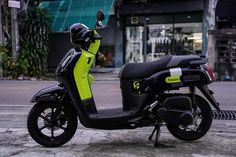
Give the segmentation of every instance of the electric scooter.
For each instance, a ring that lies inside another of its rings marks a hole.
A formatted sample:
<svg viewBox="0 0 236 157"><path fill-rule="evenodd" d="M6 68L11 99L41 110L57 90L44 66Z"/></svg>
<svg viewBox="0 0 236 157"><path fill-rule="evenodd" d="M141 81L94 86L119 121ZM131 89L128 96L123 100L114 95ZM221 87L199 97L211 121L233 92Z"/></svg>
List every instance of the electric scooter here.
<svg viewBox="0 0 236 157"><path fill-rule="evenodd" d="M81 124L88 128L109 130L120 129L134 129L140 127L155 127L149 138L151 140L156 132L154 143L156 147L160 145L158 139L160 135L160 126L166 125L170 133L175 137L182 140L191 141L196 140L204 136L208 131L212 123L213 116L211 106L220 111L219 105L214 98L213 93L207 86L214 80L213 72L205 65L209 59L204 57L195 55L172 56L168 55L156 61L143 63L132 63L124 65L120 71L119 76L122 95L123 108L115 108L111 109L97 110L91 89L93 77L90 73L90 69L94 61L99 48L102 37L97 33L96 29L89 29L86 25L79 23L71 25L70 32L71 43L75 46L64 57L56 70L56 78L60 84L40 90L32 99L31 102L35 103L29 113L27 121L27 126L30 136L38 143L47 147L57 147L62 145L69 141L75 133L77 128L78 118ZM96 24L98 29L103 27L102 22L104 15L102 11L98 11ZM188 92L182 93L183 92L175 93L169 91L177 90L183 87L187 87ZM196 88L201 91L205 98L196 94Z"/></svg>

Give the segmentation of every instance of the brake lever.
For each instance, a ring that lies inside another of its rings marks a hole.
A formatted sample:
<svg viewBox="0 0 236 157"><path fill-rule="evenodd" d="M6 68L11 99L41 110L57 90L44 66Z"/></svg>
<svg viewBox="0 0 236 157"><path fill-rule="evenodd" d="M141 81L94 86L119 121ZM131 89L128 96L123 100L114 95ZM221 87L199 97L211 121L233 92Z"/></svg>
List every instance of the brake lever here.
<svg viewBox="0 0 236 157"><path fill-rule="evenodd" d="M93 37L95 40L102 40L103 38L103 37L97 34L94 34Z"/></svg>

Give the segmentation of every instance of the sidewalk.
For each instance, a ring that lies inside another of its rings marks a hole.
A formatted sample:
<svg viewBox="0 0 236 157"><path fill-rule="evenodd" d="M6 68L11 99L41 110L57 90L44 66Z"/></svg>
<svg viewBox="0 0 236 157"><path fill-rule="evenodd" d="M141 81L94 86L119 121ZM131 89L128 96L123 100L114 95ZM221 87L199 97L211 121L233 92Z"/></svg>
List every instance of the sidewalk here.
<svg viewBox="0 0 236 157"><path fill-rule="evenodd" d="M0 157L14 156L15 157L78 157L140 157L153 157L157 156L166 157L236 157L236 124L232 121L214 121L212 127L205 137L193 142L188 142L179 140L175 138L169 133L165 127L163 127L160 138L162 144L174 146L169 148L155 148L153 145L153 141L148 141L148 136L151 134L152 128L150 127L131 130L115 130L111 131L103 130L96 130L83 128L79 128L72 140L63 146L56 148L46 148L33 141L25 128L18 129L14 128L8 129L0 128Z"/></svg>

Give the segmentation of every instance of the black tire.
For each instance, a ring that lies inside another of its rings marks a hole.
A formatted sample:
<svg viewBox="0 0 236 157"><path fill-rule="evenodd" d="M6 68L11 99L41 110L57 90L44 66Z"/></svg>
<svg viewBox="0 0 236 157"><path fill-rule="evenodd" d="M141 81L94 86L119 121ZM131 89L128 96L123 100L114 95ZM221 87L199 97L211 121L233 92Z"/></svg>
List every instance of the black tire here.
<svg viewBox="0 0 236 157"><path fill-rule="evenodd" d="M57 106L56 104L47 102L43 102L45 103L38 103L33 106L29 113L27 120L27 125L28 131L30 135L37 143L47 147L57 147L62 145L69 141L74 135L76 131L78 122L77 120L77 116L75 112L72 107L68 106L64 106L60 111L58 116L54 118L54 122L52 124L51 122L52 118L52 114L56 114L55 113ZM38 126L40 125L40 119L43 125L42 127ZM49 113L44 113L49 110ZM57 137L56 134L60 134ZM49 132L48 134L46 133Z"/></svg>
<svg viewBox="0 0 236 157"><path fill-rule="evenodd" d="M182 128L180 127L182 126L171 125L167 125L167 127L170 133L175 137L181 140L188 141L193 141L199 139L205 135L208 131L211 126L213 117L211 108L206 100L200 96L196 95L196 99L195 99L197 107L202 112L200 113L199 113L201 117L201 121L196 129L197 130L186 130Z"/></svg>

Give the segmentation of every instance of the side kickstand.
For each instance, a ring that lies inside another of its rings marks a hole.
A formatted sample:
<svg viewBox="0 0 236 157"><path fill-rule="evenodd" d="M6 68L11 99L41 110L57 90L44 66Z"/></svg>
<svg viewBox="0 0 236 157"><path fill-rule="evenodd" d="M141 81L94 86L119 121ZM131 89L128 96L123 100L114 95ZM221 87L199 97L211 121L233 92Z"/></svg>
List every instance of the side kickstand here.
<svg viewBox="0 0 236 157"><path fill-rule="evenodd" d="M155 133L156 133L156 135L154 143L154 147L155 147L158 148L156 147L169 148L176 148L174 146L170 146L159 143L159 141L161 130L160 129L161 125L159 124L155 126L150 136L149 137L150 142L151 141Z"/></svg>
<svg viewBox="0 0 236 157"><path fill-rule="evenodd" d="M156 137L154 142L154 146L157 147L160 145L158 139L159 141L160 133L160 125L159 124L155 126L150 136L149 137L150 142L151 141L155 133L156 133Z"/></svg>

